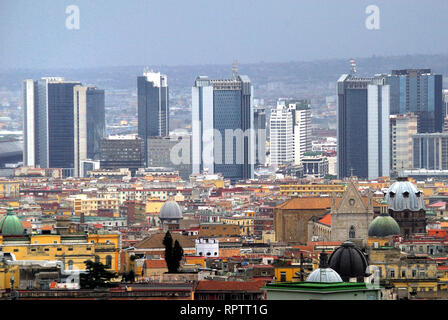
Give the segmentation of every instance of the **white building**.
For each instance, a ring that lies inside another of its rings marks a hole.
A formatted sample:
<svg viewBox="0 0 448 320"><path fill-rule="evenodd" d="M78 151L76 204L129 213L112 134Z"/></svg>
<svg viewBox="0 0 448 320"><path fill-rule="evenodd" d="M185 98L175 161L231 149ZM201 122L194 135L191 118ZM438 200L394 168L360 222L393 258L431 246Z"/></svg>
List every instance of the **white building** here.
<svg viewBox="0 0 448 320"><path fill-rule="evenodd" d="M219 241L216 239L204 238L200 238L195 240L196 255L198 256L209 257L219 257Z"/></svg>
<svg viewBox="0 0 448 320"><path fill-rule="evenodd" d="M293 145L294 147L293 132L293 117L292 112L282 105L278 105L276 109L271 111L270 124L270 157L271 165L277 166L294 162L294 152Z"/></svg>

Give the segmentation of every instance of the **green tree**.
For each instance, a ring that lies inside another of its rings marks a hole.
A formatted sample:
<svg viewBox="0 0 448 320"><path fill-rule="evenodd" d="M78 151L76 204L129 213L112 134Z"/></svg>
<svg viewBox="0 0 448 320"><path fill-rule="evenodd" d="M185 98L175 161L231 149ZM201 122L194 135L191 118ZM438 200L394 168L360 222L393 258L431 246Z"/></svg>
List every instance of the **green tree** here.
<svg viewBox="0 0 448 320"><path fill-rule="evenodd" d="M173 248L173 239L170 232L168 230L163 240L163 244L165 247L165 259L169 273L175 273L179 272L180 262L184 254L183 249L177 240L175 242Z"/></svg>
<svg viewBox="0 0 448 320"><path fill-rule="evenodd" d="M105 266L100 262L93 262L89 260L84 262L86 266L87 273L80 274L80 282L81 288L90 289L94 289L100 287L107 287L111 286L110 280L116 277L116 273L106 270Z"/></svg>

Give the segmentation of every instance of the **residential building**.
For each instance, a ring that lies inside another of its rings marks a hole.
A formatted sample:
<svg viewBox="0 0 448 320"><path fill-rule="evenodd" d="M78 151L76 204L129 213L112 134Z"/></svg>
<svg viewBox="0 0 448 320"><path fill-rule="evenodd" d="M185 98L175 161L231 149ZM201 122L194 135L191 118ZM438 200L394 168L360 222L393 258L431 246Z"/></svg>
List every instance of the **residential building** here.
<svg viewBox="0 0 448 320"><path fill-rule="evenodd" d="M390 142L391 148L391 171L397 173L401 170L411 169L413 166L413 153L412 151L413 135L417 134L417 116L411 113L403 115L390 115L390 122L391 130L390 128L391 138Z"/></svg>

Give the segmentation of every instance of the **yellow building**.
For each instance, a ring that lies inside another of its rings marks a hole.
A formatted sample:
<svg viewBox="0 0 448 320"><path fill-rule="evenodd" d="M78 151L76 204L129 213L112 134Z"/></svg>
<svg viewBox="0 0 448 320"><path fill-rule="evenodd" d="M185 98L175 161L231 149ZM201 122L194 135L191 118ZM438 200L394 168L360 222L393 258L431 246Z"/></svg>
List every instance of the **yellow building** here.
<svg viewBox="0 0 448 320"><path fill-rule="evenodd" d="M151 198L147 200L145 206L145 210L146 214L159 214L161 209L161 208L165 202L163 201L161 201L157 198Z"/></svg>
<svg viewBox="0 0 448 320"><path fill-rule="evenodd" d="M63 262L66 269L71 270L75 269L84 270L86 260L101 262L111 271L118 272L119 264L120 239L118 234L93 234L89 235L83 234L67 234L63 235L51 234L40 234L38 235L8 236L0 236L0 247L3 252L8 252L14 255L17 260L58 260Z"/></svg>
<svg viewBox="0 0 448 320"><path fill-rule="evenodd" d="M300 197L311 196L330 195L334 193L337 195L341 195L345 190L346 186L343 184L306 184L302 185L280 185L280 194L290 196L298 196Z"/></svg>
<svg viewBox="0 0 448 320"><path fill-rule="evenodd" d="M84 194L80 194L82 195L77 195L73 197L67 198L67 200L71 205L76 216L80 216L83 212L84 216L97 215L98 210L103 209L107 209L112 210L118 217L119 205L119 200L112 198L89 198Z"/></svg>
<svg viewBox="0 0 448 320"><path fill-rule="evenodd" d="M0 181L0 198L3 198L16 197L20 195L20 182L18 181L17 181L4 180Z"/></svg>
<svg viewBox="0 0 448 320"><path fill-rule="evenodd" d="M301 267L299 263L293 263L289 265L283 265L279 264L274 266L274 270L275 282L284 282L301 281L300 275L302 272L303 280L306 280L307 276L312 272L313 268L311 264L305 264Z"/></svg>
<svg viewBox="0 0 448 320"><path fill-rule="evenodd" d="M438 282L437 265L435 261L423 256L410 256L405 253L401 252L399 248L389 247L381 247L377 248L370 248L369 257L370 265L377 266L380 270L380 280L391 283L395 288L407 288L408 292L434 292L438 291Z"/></svg>
<svg viewBox="0 0 448 320"><path fill-rule="evenodd" d="M221 222L225 224L231 224L240 226L240 235L242 236L246 236L253 235L254 233L254 218L249 216L237 215L235 215L231 217L225 217L221 218Z"/></svg>

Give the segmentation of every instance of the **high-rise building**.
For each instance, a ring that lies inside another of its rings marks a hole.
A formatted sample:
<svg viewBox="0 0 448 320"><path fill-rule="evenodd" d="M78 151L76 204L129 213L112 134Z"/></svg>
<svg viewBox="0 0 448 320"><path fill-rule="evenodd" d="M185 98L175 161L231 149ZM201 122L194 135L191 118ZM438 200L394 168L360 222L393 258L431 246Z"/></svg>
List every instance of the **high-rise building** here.
<svg viewBox="0 0 448 320"><path fill-rule="evenodd" d="M448 170L448 133L422 133L413 135L413 169L442 170Z"/></svg>
<svg viewBox="0 0 448 320"><path fill-rule="evenodd" d="M257 166L261 166L265 165L266 161L266 133L267 135L266 128L266 112L265 108L260 107L256 107L254 110L254 122L255 144L255 163Z"/></svg>
<svg viewBox="0 0 448 320"><path fill-rule="evenodd" d="M293 114L286 106L279 104L276 109L271 111L270 122L270 161L272 166L276 167L283 165L292 164L294 160L294 153L293 118Z"/></svg>
<svg viewBox="0 0 448 320"><path fill-rule="evenodd" d="M255 139L253 129L253 87L248 76L238 75L235 71L232 79L212 80L205 76L196 77L195 84L192 88L192 151L193 173L201 173L206 170L210 173L220 173L227 179L232 181L253 178L254 174L255 154Z"/></svg>
<svg viewBox="0 0 448 320"><path fill-rule="evenodd" d="M181 135L177 136L174 135L166 137L149 137L147 144L148 146L147 167L165 167L172 168L178 171L180 176L185 180L188 181L191 173L191 137L188 135ZM181 154L185 152L187 154Z"/></svg>
<svg viewBox="0 0 448 320"><path fill-rule="evenodd" d="M417 116L412 113L402 115L390 115L391 153L391 172L399 173L402 170L407 170L412 168L412 136L417 133Z"/></svg>
<svg viewBox="0 0 448 320"><path fill-rule="evenodd" d="M74 166L74 86L82 84L76 81L67 81L63 78L59 77L47 77L36 81L29 79L23 81L23 109L24 115L23 119L24 129L24 164L28 166L39 166L43 168L63 168L64 175L72 175Z"/></svg>
<svg viewBox="0 0 448 320"><path fill-rule="evenodd" d="M338 79L338 178L348 177L353 175L362 178L374 179L380 176L389 176L390 167L389 105L390 99L389 85L385 85L383 75L369 78L362 78L355 75L344 74Z"/></svg>
<svg viewBox="0 0 448 320"><path fill-rule="evenodd" d="M134 175L137 170L144 167L144 150L143 148L144 144L141 138L130 135L126 135L122 136L119 135L115 136L111 136L100 140L100 169L109 169L128 168L131 172Z"/></svg>
<svg viewBox="0 0 448 320"><path fill-rule="evenodd" d="M147 70L145 70L142 76L138 76L137 81L138 109L138 135L144 142L144 151L147 150L147 138L155 136L169 136L169 93L167 81L167 76L160 73ZM147 161L146 156L147 152L145 151L145 162Z"/></svg>
<svg viewBox="0 0 448 320"><path fill-rule="evenodd" d="M293 100L285 102L291 112L293 116L293 124L294 146L294 162L296 165L300 165L305 153L312 150L312 143L311 138L312 132L311 119L311 115L310 100Z"/></svg>
<svg viewBox="0 0 448 320"><path fill-rule="evenodd" d="M76 177L80 176L81 171L81 161L88 160L99 160L100 150L99 144L101 139L105 137L106 133L105 126L105 99L104 90L100 90L95 87L89 86L75 86L74 89L74 174Z"/></svg>
<svg viewBox="0 0 448 320"><path fill-rule="evenodd" d="M430 69L404 69L402 70L393 70L391 75L386 76L386 84L390 85L391 99L391 105L390 114L405 114L411 112L418 116L418 133L443 132L443 121L445 113L442 101L442 74L432 74Z"/></svg>

